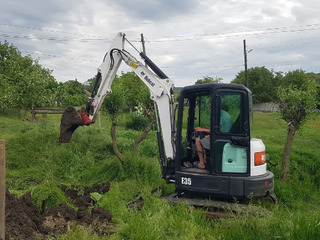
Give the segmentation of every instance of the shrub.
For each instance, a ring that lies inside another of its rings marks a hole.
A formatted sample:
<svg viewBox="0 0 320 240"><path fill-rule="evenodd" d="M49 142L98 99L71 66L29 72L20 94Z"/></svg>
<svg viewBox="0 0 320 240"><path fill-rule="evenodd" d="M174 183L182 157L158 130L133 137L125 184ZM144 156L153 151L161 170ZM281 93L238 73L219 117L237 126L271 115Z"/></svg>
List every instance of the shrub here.
<svg viewBox="0 0 320 240"><path fill-rule="evenodd" d="M134 130L141 131L145 129L148 123L148 118L145 117L141 115L133 114L132 114L128 122L126 122L126 129L130 129Z"/></svg>

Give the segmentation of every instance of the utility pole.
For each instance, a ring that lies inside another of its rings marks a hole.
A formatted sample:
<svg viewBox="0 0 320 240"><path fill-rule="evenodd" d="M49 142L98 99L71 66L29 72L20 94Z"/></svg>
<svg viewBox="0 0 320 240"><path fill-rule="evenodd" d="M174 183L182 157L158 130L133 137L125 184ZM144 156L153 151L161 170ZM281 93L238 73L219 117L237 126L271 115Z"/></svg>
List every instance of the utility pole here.
<svg viewBox="0 0 320 240"><path fill-rule="evenodd" d="M146 55L145 43L143 33L141 33L141 40L143 53ZM147 66L147 64L145 63L146 68Z"/></svg>
<svg viewBox="0 0 320 240"><path fill-rule="evenodd" d="M247 89L249 86L248 81L248 77L247 62L247 54L246 45L246 41L244 38L243 42L244 50L244 58L245 74L246 85Z"/></svg>

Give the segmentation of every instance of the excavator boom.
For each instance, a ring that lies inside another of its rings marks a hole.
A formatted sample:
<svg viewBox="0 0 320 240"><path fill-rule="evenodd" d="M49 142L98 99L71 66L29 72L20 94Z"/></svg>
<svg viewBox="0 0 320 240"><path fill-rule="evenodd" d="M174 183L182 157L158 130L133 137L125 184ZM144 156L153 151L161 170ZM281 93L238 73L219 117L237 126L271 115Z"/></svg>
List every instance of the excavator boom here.
<svg viewBox="0 0 320 240"><path fill-rule="evenodd" d="M155 103L157 109L155 110L159 113L157 121L160 133L158 134L159 148L164 149L165 156L161 156L161 158L170 160L174 159L174 145L173 130L174 126L173 93L173 82L143 53L139 53L140 57L146 62L143 64L134 57L131 53L124 49L125 41L126 41L132 46L133 46L125 37L125 33L118 33L111 45L108 52L105 56L103 62L99 67L97 76L93 91L88 101L85 111L77 111L71 107L67 108L62 117L61 122L59 143L66 143L70 141L73 134L77 127L94 123L96 117L106 96L112 92L111 87L113 81L120 66L123 61L129 66L149 89L150 93L150 97ZM101 81L98 89L98 84L101 77ZM148 68L144 65L146 64L150 67ZM159 140L163 137L164 141Z"/></svg>

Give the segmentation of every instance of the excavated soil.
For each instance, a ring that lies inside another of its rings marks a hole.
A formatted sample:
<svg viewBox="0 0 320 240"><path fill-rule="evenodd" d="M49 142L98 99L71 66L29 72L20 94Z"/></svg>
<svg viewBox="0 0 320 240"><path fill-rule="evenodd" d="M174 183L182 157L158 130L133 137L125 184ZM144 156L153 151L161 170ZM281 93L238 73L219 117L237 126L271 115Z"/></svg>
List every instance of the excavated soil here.
<svg viewBox="0 0 320 240"><path fill-rule="evenodd" d="M60 206L49 209L44 213L42 215L37 208L32 202L30 193L25 194L19 198L15 195L11 194L7 189L6 196L6 239L19 240L26 239L33 240L46 239L49 237L56 237L67 232L68 227L79 225L90 225L95 233L101 236L112 234L112 217L109 212L99 207L96 207L90 196L90 193L97 192L101 194L109 191L110 183L106 183L106 184L85 189L83 195L79 195L75 189L62 188L69 200L79 210L69 207L66 203L62 203Z"/></svg>
<svg viewBox="0 0 320 240"><path fill-rule="evenodd" d="M72 107L68 107L64 112L62 115L60 127L60 132L59 143L66 143L70 142L71 139L74 132L79 126L83 126L85 124L84 123L81 117L78 116L76 109Z"/></svg>

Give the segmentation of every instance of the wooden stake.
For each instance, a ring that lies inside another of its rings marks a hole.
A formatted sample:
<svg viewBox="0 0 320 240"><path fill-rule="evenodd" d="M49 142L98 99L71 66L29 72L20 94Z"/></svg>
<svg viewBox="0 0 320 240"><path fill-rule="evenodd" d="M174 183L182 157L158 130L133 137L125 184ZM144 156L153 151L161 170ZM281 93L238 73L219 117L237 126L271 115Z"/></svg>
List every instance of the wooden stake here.
<svg viewBox="0 0 320 240"><path fill-rule="evenodd" d="M5 240L5 198L6 190L5 183L6 179L5 158L5 140L1 139L0 142L0 238L1 240Z"/></svg>

